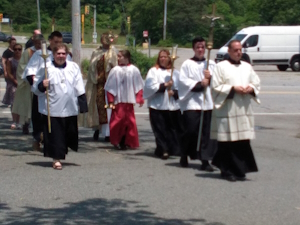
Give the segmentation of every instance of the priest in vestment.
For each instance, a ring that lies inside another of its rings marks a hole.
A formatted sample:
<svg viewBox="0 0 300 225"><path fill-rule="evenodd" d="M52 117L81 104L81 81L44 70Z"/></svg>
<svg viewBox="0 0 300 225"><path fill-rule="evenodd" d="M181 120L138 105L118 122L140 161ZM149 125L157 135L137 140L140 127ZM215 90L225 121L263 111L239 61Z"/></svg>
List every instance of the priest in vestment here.
<svg viewBox="0 0 300 225"><path fill-rule="evenodd" d="M61 159L64 159L68 151L68 147L75 151L78 151L78 131L77 116L79 112L83 113L88 111L83 80L81 72L79 67L76 63L66 60L68 53L68 47L64 44L59 44L54 47L53 52L54 60L47 63L48 79L45 79L45 69L40 69L37 74L39 78L33 85L33 90L36 95L38 95L38 103L39 111L42 115L44 140L44 156L53 158L53 169L62 169ZM49 112L47 109L47 103L46 88L48 88L49 102ZM48 121L48 113L50 112L51 133L49 132Z"/></svg>
<svg viewBox="0 0 300 225"><path fill-rule="evenodd" d="M39 34L37 34L33 36L33 46L28 48L23 52L16 71L18 85L17 88L15 95L13 109L12 107L12 112L19 115L20 117L20 124L23 124L23 133L25 134L29 134L28 126L29 126L31 116L32 104L32 98L31 87L29 83L25 80L22 78L26 66L32 56L37 50L41 49L41 42L43 39L43 35Z"/></svg>
<svg viewBox="0 0 300 225"><path fill-rule="evenodd" d="M259 103L258 95L260 88L260 80L250 64L241 60L242 54L242 48L241 43L237 40L233 40L228 45L229 59L221 62L216 65L211 84L212 94L214 101L214 108L212 116L211 131L211 138L218 139L218 150L213 160L213 165L217 166L221 171L221 176L229 181L246 180L246 173L258 171L254 156L249 141L255 137L254 128L254 117L251 103L251 99Z"/></svg>
<svg viewBox="0 0 300 225"><path fill-rule="evenodd" d="M118 62L116 50L112 44L114 37L111 33L104 33L101 37L101 41L102 45L93 52L91 57L90 62L88 73L88 77L85 89L86 89L86 93L89 111L79 117L79 125L85 127L93 128L94 130L93 140L98 140L100 131L101 131L101 136L105 138L105 141L109 141L110 132L109 131L109 122L111 114L111 109L106 109L105 106L107 104L107 100L105 91L104 87L109 73L112 68L118 64Z"/></svg>
<svg viewBox="0 0 300 225"><path fill-rule="evenodd" d="M181 153L183 129L182 117L179 104L178 95L178 87L179 71L174 68L172 80L171 78L172 64L169 50L161 50L158 55L156 65L149 70L145 81L144 94L144 98L147 99L147 105L149 109L150 123L155 137L156 147L154 154L163 159L168 159L172 155L180 155Z"/></svg>
<svg viewBox="0 0 300 225"><path fill-rule="evenodd" d="M110 142L118 149L135 148L139 147L139 143L137 127L134 112L134 106L137 102L141 108L144 102L143 97L143 91L144 83L142 77L138 68L130 63L130 52L127 50L123 50L118 52L118 66L114 67L110 72L107 81L105 85L105 89L107 93L107 98L108 104L112 110L110 122Z"/></svg>
<svg viewBox="0 0 300 225"><path fill-rule="evenodd" d="M209 172L215 171L209 163L209 162L213 157L216 151L217 143L215 140L211 140L210 135L210 126L213 103L209 85L213 69L215 65L214 61L210 60L208 71L206 68L207 62L204 56L206 45L205 40L201 37L196 37L192 42L194 54L194 57L185 61L182 65L180 72L178 88L179 100L181 110L183 113L183 120L185 128L183 139L183 143L184 143L182 155L180 161L182 167L188 167L188 156L192 159L200 159L202 163L200 169ZM200 123L200 118L203 110L203 123L201 135L201 142L200 149L197 149Z"/></svg>

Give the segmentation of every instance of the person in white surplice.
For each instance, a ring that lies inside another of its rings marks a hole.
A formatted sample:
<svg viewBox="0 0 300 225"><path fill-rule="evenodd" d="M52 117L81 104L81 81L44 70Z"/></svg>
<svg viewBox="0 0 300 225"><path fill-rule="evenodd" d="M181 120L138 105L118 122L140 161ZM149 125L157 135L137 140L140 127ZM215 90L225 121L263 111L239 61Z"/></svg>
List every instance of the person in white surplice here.
<svg viewBox="0 0 300 225"><path fill-rule="evenodd" d="M221 176L229 181L243 180L247 179L245 173L258 171L254 156L249 141L255 137L254 130L254 117L251 104L251 98L259 103L258 95L260 88L260 79L249 63L241 61L242 53L242 47L239 41L233 40L228 45L229 59L221 62L217 64L214 70L214 75L211 84L212 95L214 102L214 109L212 114L211 131L211 138L218 140L218 149L215 155L212 163L221 170Z"/></svg>

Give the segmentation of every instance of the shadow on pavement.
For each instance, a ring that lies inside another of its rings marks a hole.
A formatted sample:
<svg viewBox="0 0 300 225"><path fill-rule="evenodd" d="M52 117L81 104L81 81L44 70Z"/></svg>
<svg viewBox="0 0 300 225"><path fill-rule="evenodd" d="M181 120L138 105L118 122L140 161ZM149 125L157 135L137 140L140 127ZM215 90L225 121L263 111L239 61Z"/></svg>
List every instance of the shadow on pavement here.
<svg viewBox="0 0 300 225"><path fill-rule="evenodd" d="M138 202L130 201L125 201L118 199L109 200L101 198L96 198L74 203L66 203L64 207L47 209L43 208L29 207L24 207L22 212L9 212L7 207L4 215L0 220L0 224L13 225L11 224L26 225L39 225L52 224L67 225L71 224L78 225L87 224L116 225L120 224L125 225L139 225L143 224L148 225L190 225L194 224L213 225L226 225L218 222L208 222L204 219L190 219L186 220L180 219L170 219L158 217L154 213L145 210L145 205L141 210L141 206Z"/></svg>
<svg viewBox="0 0 300 225"><path fill-rule="evenodd" d="M191 169L198 170L200 169L200 165L202 164L190 163L189 161L189 166L186 168L182 168L179 162L179 161L178 159L178 163L167 163L164 165L168 166L179 167L183 169Z"/></svg>

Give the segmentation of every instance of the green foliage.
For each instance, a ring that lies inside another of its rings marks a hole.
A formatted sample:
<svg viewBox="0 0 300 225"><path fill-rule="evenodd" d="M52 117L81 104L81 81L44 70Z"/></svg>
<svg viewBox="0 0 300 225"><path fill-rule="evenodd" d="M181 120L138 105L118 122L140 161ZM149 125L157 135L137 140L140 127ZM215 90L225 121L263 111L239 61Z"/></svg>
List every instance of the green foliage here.
<svg viewBox="0 0 300 225"><path fill-rule="evenodd" d="M87 79L88 73L89 64L90 64L89 60L86 58L82 60L81 65L81 71L83 78L83 79Z"/></svg>
<svg viewBox="0 0 300 225"><path fill-rule="evenodd" d="M149 69L154 66L157 58L157 56L156 56L149 58L148 57L148 56L137 50L133 48L129 48L128 50L130 51L131 55L131 63L138 67L140 71L143 78L145 78Z"/></svg>
<svg viewBox="0 0 300 225"><path fill-rule="evenodd" d="M156 46L159 47L173 47L174 43L174 40L170 38L169 38L165 40L159 40L159 41Z"/></svg>

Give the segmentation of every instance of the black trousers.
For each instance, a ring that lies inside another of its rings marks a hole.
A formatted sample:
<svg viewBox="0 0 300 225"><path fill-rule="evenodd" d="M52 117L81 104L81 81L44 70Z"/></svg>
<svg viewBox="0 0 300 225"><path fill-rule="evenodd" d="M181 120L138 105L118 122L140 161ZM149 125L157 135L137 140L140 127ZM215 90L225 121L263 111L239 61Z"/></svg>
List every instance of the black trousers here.
<svg viewBox="0 0 300 225"><path fill-rule="evenodd" d="M184 111L183 116L184 127L183 142L183 147L182 156L190 156L191 159L212 160L213 157L217 149L217 141L210 139L210 130L212 110L204 111L201 142L200 149L197 149L198 136L199 132L201 112L200 110L191 110L187 111Z"/></svg>
<svg viewBox="0 0 300 225"><path fill-rule="evenodd" d="M79 150L78 149L78 129L77 116L63 117L50 117L51 121L51 133L48 132L48 119L46 115L42 115L43 122L44 126L43 125L44 143L44 157L50 157L54 159L65 159L65 156L68 152L68 147L75 151Z"/></svg>
<svg viewBox="0 0 300 225"><path fill-rule="evenodd" d="M251 172L257 172L258 170L252 149L250 145L250 140L240 140L242 141L228 142L218 142L218 150L213 160L212 164L216 166L226 175L234 175L243 177L246 173Z"/></svg>
<svg viewBox="0 0 300 225"><path fill-rule="evenodd" d="M163 110L157 110L150 108L149 110L150 120L151 126L155 137L156 145L155 156L162 157L163 153L167 153L170 155L181 155L182 139L183 128L182 121L182 116L180 110L175 111Z"/></svg>
<svg viewBox="0 0 300 225"><path fill-rule="evenodd" d="M32 108L32 114L31 119L32 121L33 131L32 135L35 140L39 142L41 141L41 140L40 136L43 131L43 124L42 115L39 113L38 108L38 96L34 94L33 93Z"/></svg>

